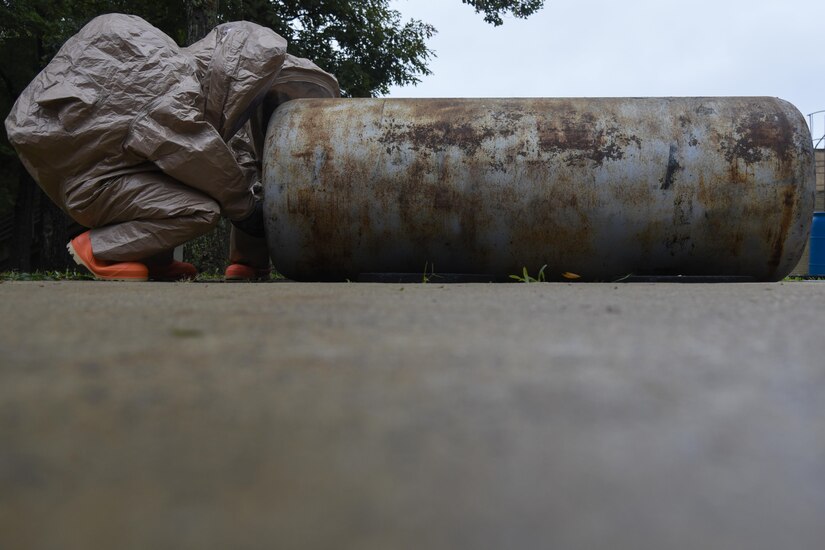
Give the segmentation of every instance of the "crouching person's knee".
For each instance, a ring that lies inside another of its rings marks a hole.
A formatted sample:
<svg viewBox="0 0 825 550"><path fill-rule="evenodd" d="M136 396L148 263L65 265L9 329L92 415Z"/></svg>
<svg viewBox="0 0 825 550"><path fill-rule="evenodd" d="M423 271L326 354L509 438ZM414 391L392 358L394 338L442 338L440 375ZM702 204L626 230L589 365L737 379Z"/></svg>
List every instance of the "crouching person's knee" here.
<svg viewBox="0 0 825 550"><path fill-rule="evenodd" d="M211 201L204 201L198 208L196 213L191 216L193 225L198 225L198 236L206 233L213 229L218 223L221 217L220 208L217 202L209 200Z"/></svg>

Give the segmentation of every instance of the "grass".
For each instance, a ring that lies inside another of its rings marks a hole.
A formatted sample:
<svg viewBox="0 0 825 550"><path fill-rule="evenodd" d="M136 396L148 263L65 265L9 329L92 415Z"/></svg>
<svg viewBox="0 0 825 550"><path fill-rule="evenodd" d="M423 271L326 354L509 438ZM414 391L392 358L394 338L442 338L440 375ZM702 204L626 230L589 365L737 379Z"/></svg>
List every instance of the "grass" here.
<svg viewBox="0 0 825 550"><path fill-rule="evenodd" d="M431 278L435 275L434 268L434 264L430 265L429 262L425 262L424 271L422 278L422 284L426 284L430 282ZM429 266L429 272L427 271Z"/></svg>
<svg viewBox="0 0 825 550"><path fill-rule="evenodd" d="M65 281L88 280L94 280L90 274L76 270L71 269L67 269L63 271L55 270L39 270L31 272L8 271L0 272L0 281Z"/></svg>
<svg viewBox="0 0 825 550"><path fill-rule="evenodd" d="M80 281L95 280L92 276L86 272L74 269L67 269L62 271L56 270L38 270L30 272L24 272L13 270L0 272L0 282L9 281ZM208 283L223 282L223 272L207 271L199 273L193 282L201 282ZM270 280L281 280L286 278L274 269L270 275Z"/></svg>
<svg viewBox="0 0 825 550"><path fill-rule="evenodd" d="M538 273L535 278L530 276L526 267L523 267L523 271L521 276L517 275L510 275L510 278L516 280L520 282L527 283L544 282L546 281L544 272L547 266L545 263L540 269Z"/></svg>
<svg viewBox="0 0 825 550"><path fill-rule="evenodd" d="M67 269L62 271L58 270L38 270L30 272L24 272L13 270L0 272L0 282L9 281L77 281L94 280L90 274L76 269ZM510 275L511 279L525 283L546 282L545 271L546 265L539 270L535 277L531 276L525 266L521 275ZM223 282L223 273L215 271L206 271L198 274L193 282L211 283ZM782 282L825 281L825 276L787 276ZM422 283L428 283L439 276L434 271L434 267L427 263L422 277ZM270 280L282 280L286 278L274 269L270 276ZM613 282L620 282L629 277L629 275Z"/></svg>

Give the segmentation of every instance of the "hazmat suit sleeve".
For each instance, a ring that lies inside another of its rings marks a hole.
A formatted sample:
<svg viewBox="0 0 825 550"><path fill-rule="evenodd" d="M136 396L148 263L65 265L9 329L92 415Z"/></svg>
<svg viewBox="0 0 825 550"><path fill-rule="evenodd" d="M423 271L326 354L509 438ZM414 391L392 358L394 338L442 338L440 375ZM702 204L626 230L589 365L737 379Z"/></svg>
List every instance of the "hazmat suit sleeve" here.
<svg viewBox="0 0 825 550"><path fill-rule="evenodd" d="M125 149L154 163L165 173L179 181L212 197L219 203L223 215L233 220L242 219L253 210L254 199L243 171L229 147L212 124L199 119L197 111L185 103L164 97L159 105L136 118L133 123L124 145Z"/></svg>

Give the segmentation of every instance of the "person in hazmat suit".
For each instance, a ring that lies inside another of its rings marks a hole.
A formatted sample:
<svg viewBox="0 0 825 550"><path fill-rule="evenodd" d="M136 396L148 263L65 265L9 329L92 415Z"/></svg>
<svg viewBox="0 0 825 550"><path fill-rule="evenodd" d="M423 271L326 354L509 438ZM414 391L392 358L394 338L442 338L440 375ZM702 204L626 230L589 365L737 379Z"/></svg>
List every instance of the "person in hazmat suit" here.
<svg viewBox="0 0 825 550"><path fill-rule="evenodd" d="M74 220L89 230L72 239L67 247L76 260L98 278L119 280L174 279L195 276L195 266L172 260L173 248L211 230L223 214L250 239L263 239L262 203L254 192L254 174L244 159L244 139L229 144L241 129L251 136L249 120L272 88L286 58L286 41L271 30L248 22L223 23L190 48L180 48L169 37L137 16L110 14L95 18L66 42L46 68L23 90L6 121L7 133L25 167L48 196Z"/></svg>

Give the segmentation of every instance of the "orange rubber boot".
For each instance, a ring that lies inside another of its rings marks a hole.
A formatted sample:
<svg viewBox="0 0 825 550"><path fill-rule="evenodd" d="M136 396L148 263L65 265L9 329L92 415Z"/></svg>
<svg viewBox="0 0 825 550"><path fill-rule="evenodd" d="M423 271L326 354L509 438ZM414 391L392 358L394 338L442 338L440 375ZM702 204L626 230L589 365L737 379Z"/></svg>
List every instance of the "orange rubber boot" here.
<svg viewBox="0 0 825 550"><path fill-rule="evenodd" d="M257 281L264 281L270 279L270 263L269 252L265 238L255 237L244 232L233 225L230 232L229 265L226 269L224 280L228 282Z"/></svg>
<svg viewBox="0 0 825 550"><path fill-rule="evenodd" d="M270 275L270 268L259 269L243 264L237 263L233 263L226 268L225 273L225 280L238 282L243 281L264 281L269 279Z"/></svg>
<svg viewBox="0 0 825 550"><path fill-rule="evenodd" d="M176 281L188 279L193 279L197 276L198 272L195 266L189 263L174 260L166 264L158 265L148 264L148 274L150 279L158 281Z"/></svg>
<svg viewBox="0 0 825 550"><path fill-rule="evenodd" d="M97 279L123 281L148 281L148 269L144 264L137 262L113 262L96 259L93 254L90 238L90 232L86 231L73 239L67 244L67 248L77 264L85 267Z"/></svg>

